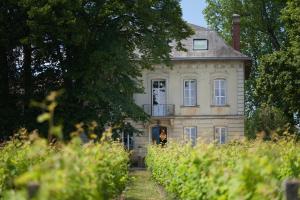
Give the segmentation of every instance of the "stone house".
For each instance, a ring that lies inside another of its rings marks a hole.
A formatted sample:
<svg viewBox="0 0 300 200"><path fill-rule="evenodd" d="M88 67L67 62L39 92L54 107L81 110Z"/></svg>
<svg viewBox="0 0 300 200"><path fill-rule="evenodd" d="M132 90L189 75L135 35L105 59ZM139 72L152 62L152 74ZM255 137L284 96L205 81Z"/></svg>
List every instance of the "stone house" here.
<svg viewBox="0 0 300 200"><path fill-rule="evenodd" d="M135 94L134 97L136 104L143 107L144 111L151 116L151 120L147 123L134 123L135 127L144 133L139 136L134 136L133 141L133 147L135 154L141 157L145 156L147 144L166 142L170 140L183 141L191 141L192 144L196 144L200 140L208 142L216 142L222 144L232 140L238 140L244 137L244 82L245 78L249 72L251 59L239 52L240 40L240 19L238 15L233 15L233 47L229 46L215 31L194 25L190 25L196 33L182 42L187 50L187 52L172 50L172 68L161 65L154 66L154 71L144 70L142 78L145 91L143 94Z"/></svg>

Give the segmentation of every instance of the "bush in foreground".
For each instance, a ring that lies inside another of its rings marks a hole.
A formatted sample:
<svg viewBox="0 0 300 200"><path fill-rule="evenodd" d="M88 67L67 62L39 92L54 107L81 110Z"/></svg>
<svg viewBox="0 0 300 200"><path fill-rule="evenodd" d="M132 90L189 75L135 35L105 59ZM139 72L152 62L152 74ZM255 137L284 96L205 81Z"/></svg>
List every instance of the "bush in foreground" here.
<svg viewBox="0 0 300 200"><path fill-rule="evenodd" d="M30 195L34 195L33 199L58 199L62 200L67 199L91 199L104 200L113 198L120 194L124 189L128 179L128 164L129 160L128 155L121 144L112 142L90 143L82 145L79 138L75 138L68 144L59 143L54 146L47 145L46 141L42 139L26 140L13 140L0 149L0 189L2 195L0 199L28 199ZM30 186L36 187L36 191L28 192Z"/></svg>
<svg viewBox="0 0 300 200"><path fill-rule="evenodd" d="M217 199L282 199L282 181L289 177L300 177L300 145L291 140L289 141L284 140L276 143L272 142L259 142L261 141L237 143L219 146L212 144L200 144L193 148L188 145L169 144L167 148L162 148L158 146L149 146L146 160L147 166L152 172L153 177L166 188L168 192L175 194L178 198L187 200L204 199L212 200Z"/></svg>

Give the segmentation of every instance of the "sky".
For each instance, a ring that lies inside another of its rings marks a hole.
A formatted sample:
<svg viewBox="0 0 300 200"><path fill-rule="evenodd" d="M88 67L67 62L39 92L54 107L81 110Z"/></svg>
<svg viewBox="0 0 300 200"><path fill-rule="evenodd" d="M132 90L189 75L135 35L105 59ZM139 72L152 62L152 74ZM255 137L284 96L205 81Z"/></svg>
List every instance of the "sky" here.
<svg viewBox="0 0 300 200"><path fill-rule="evenodd" d="M205 0L181 0L181 4L183 15L184 20L190 23L202 26L203 27L207 27L207 23L204 18L204 16L202 13L202 12L206 6L206 4Z"/></svg>

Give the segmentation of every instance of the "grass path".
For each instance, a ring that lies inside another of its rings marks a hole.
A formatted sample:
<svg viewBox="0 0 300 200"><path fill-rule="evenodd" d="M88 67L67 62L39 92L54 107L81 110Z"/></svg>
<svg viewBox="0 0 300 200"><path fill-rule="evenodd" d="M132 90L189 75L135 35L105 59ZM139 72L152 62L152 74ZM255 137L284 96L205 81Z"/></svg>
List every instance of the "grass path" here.
<svg viewBox="0 0 300 200"><path fill-rule="evenodd" d="M132 181L126 189L124 194L125 200L167 200L169 199L166 194L161 187L154 182L151 178L150 172L149 172L145 170L135 170L131 172L130 173L130 177L131 176L133 180Z"/></svg>

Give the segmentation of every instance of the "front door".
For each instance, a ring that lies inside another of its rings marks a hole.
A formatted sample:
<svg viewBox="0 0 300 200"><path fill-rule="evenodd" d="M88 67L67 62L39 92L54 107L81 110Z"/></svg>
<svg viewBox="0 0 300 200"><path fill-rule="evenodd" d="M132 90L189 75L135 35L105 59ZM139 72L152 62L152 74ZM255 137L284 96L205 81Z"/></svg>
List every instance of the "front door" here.
<svg viewBox="0 0 300 200"><path fill-rule="evenodd" d="M153 80L152 83L152 116L164 116L166 113L166 80Z"/></svg>

